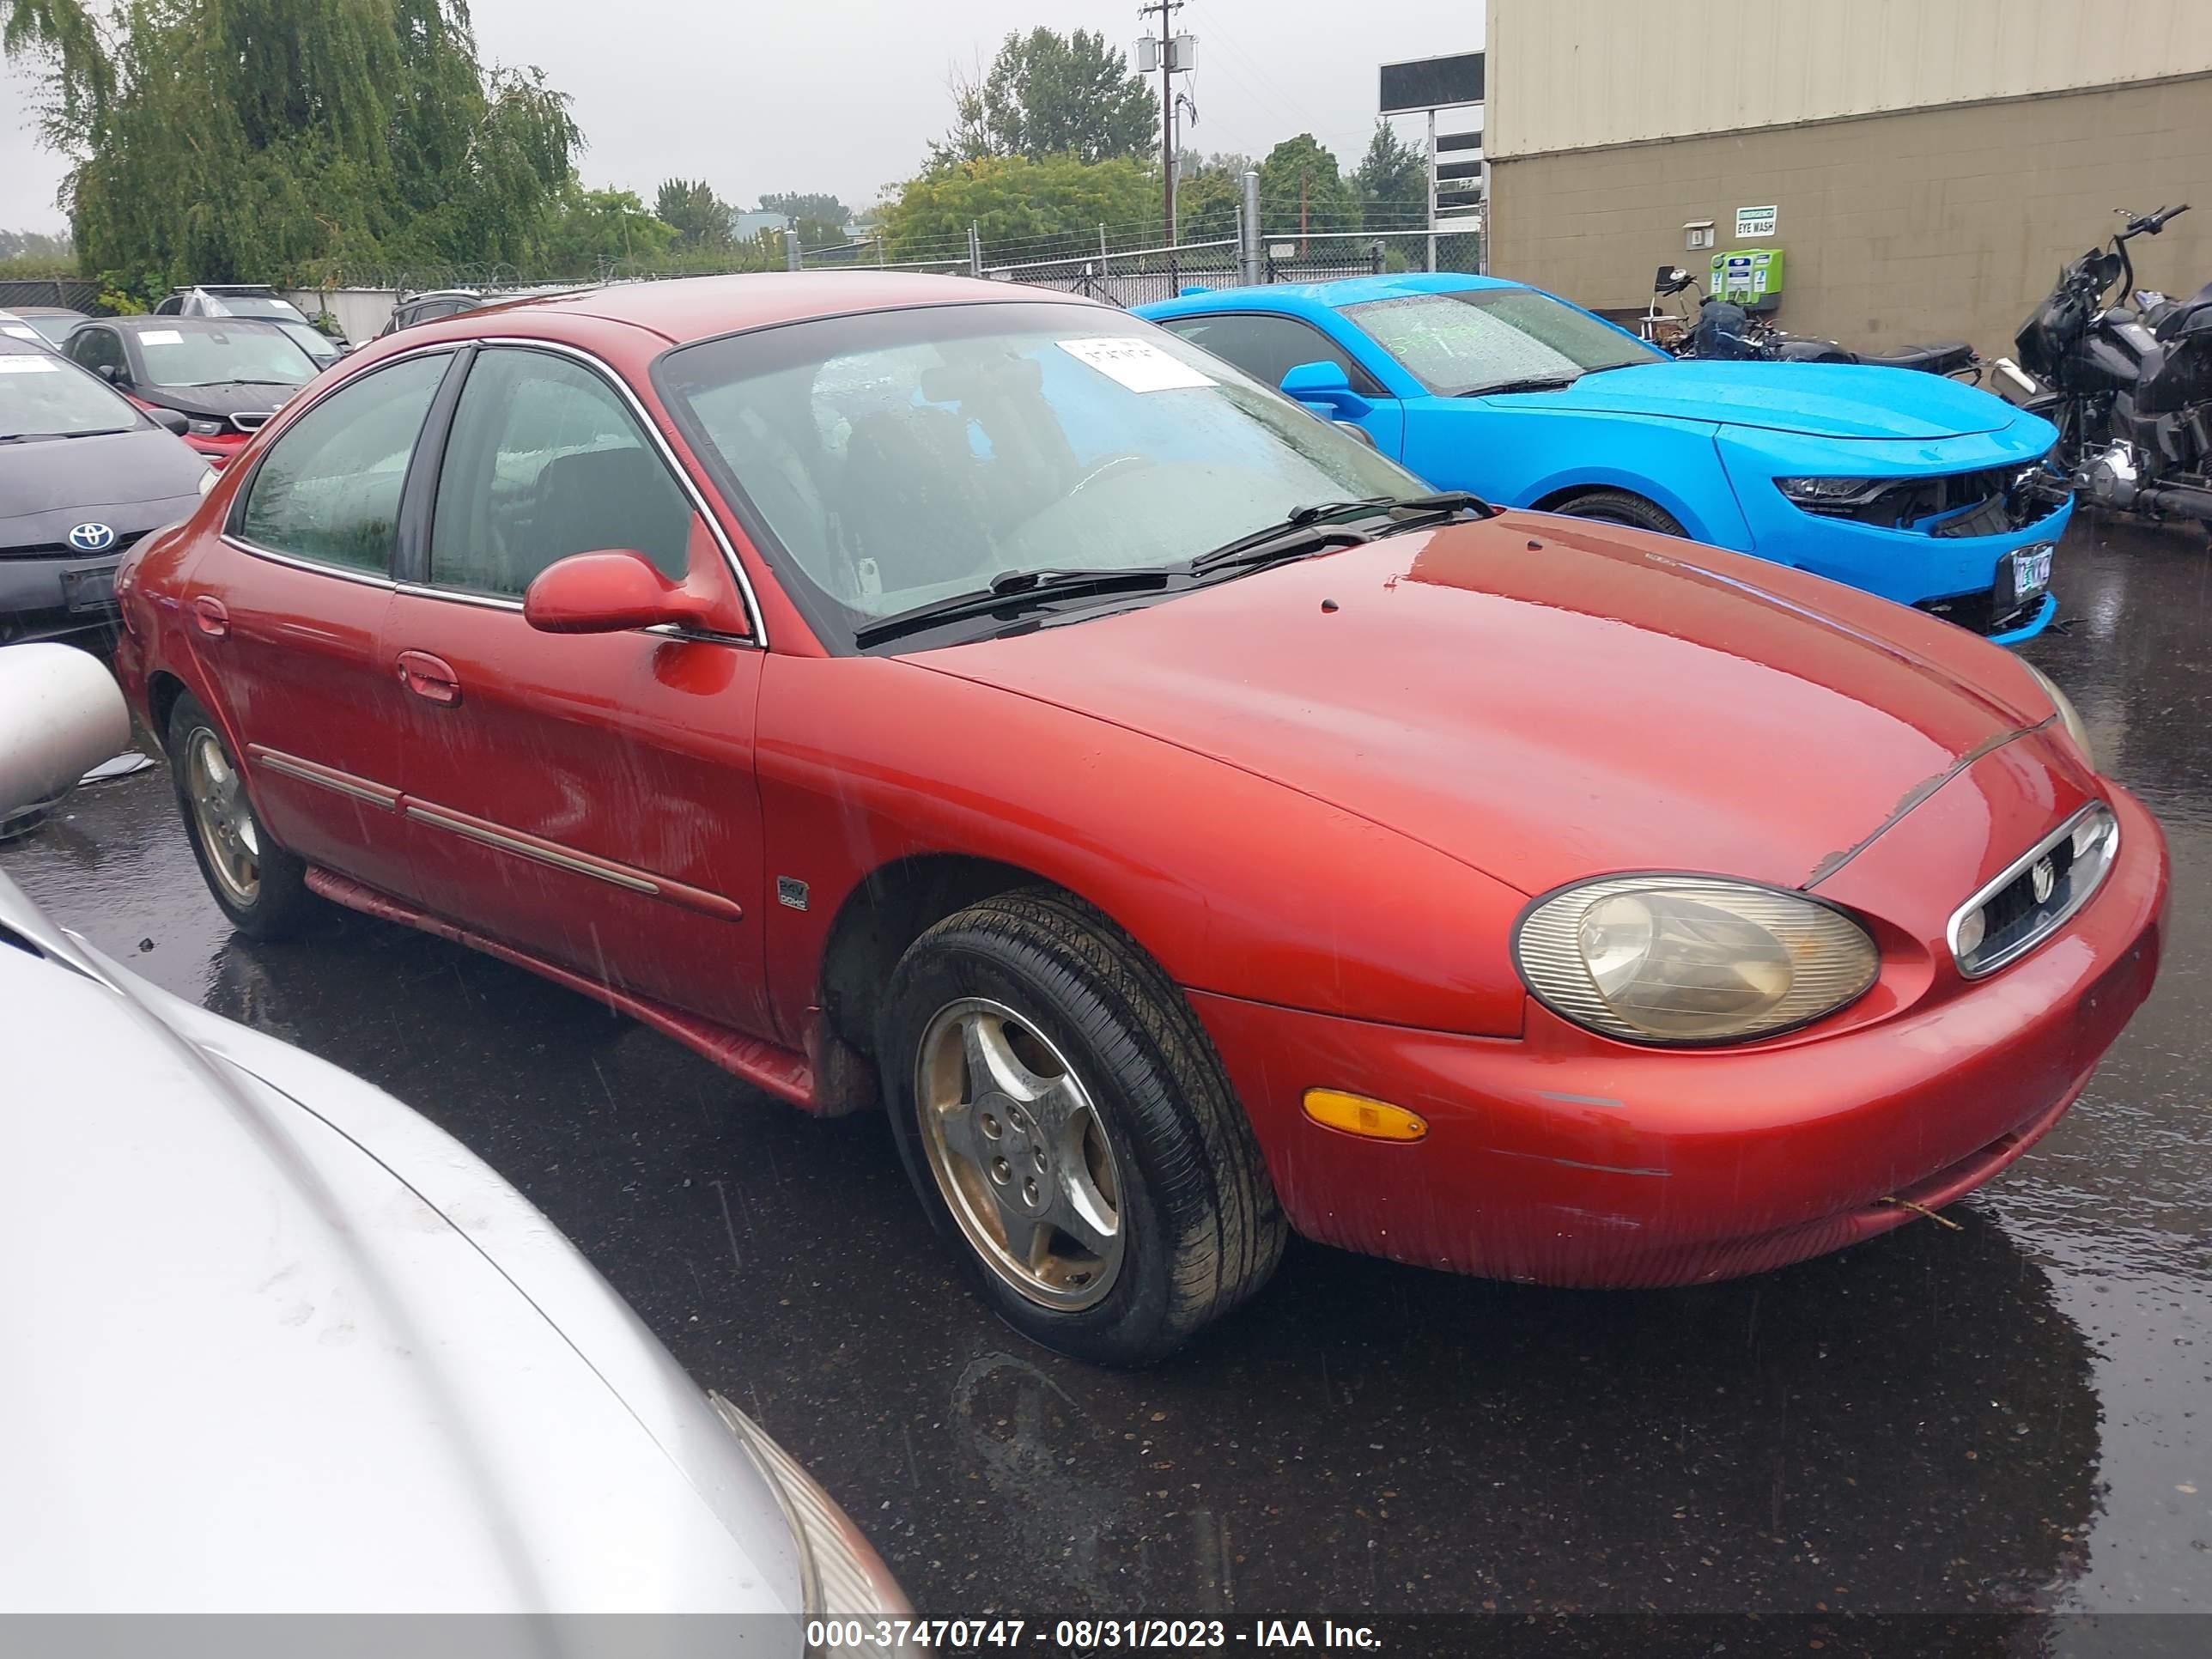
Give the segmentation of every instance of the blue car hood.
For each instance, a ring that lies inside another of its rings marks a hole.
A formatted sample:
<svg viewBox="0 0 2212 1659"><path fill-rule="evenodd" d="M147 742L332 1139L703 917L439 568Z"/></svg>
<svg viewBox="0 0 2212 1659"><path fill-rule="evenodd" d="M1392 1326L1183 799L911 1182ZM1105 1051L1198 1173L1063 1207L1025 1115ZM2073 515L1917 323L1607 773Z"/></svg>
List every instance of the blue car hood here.
<svg viewBox="0 0 2212 1659"><path fill-rule="evenodd" d="M1756 428L1835 439L1923 441L1996 431L2010 424L2018 411L1991 393L1933 374L1879 366L1784 362L1682 361L1650 363L1587 374L1558 392L1504 394L1482 400L1518 412L1606 413Z"/></svg>

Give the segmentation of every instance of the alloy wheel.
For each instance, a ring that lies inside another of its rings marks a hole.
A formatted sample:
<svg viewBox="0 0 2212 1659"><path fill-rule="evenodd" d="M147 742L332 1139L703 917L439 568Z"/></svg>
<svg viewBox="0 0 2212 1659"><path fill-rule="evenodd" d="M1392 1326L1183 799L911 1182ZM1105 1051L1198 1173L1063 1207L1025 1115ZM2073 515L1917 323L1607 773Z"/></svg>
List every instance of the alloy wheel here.
<svg viewBox="0 0 2212 1659"><path fill-rule="evenodd" d="M1127 1249L1120 1171L1104 1123L1085 1083L1056 1047L1013 1008L985 999L964 998L945 1006L929 1022L918 1051L915 1101L928 1165L955 1220L977 1255L1007 1285L1038 1305L1066 1312L1093 1305L1112 1290Z"/></svg>

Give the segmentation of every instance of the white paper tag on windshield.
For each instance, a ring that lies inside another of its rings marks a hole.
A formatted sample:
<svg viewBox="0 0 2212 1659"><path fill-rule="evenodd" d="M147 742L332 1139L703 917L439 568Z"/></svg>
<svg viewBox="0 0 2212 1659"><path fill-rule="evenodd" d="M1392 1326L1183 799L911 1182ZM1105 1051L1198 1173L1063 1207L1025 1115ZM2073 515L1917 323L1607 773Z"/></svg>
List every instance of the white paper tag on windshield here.
<svg viewBox="0 0 2212 1659"><path fill-rule="evenodd" d="M143 332L138 337L143 345L181 343L181 331L173 330L153 330Z"/></svg>
<svg viewBox="0 0 2212 1659"><path fill-rule="evenodd" d="M46 357L12 354L0 355L0 374L58 373L59 366L58 361Z"/></svg>
<svg viewBox="0 0 2212 1659"><path fill-rule="evenodd" d="M36 331L27 325L0 325L0 333L12 337L35 341L41 337Z"/></svg>
<svg viewBox="0 0 2212 1659"><path fill-rule="evenodd" d="M1146 340L1123 336L1059 341L1059 348L1130 390L1139 392L1215 385L1212 379Z"/></svg>

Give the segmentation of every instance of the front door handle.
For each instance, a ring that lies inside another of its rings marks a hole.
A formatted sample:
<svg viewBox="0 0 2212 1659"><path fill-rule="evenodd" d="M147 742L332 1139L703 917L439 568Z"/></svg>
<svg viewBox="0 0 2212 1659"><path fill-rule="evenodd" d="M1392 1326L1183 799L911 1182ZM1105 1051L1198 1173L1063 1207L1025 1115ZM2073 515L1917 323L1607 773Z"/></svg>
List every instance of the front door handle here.
<svg viewBox="0 0 2212 1659"><path fill-rule="evenodd" d="M410 692L437 705L450 707L460 703L461 686L454 670L441 659L423 652L411 650L401 652L396 660L399 679Z"/></svg>
<svg viewBox="0 0 2212 1659"><path fill-rule="evenodd" d="M208 594L195 597L192 602L192 611L194 620L200 631L208 635L217 639L228 637L229 630L229 620L226 606L218 599Z"/></svg>

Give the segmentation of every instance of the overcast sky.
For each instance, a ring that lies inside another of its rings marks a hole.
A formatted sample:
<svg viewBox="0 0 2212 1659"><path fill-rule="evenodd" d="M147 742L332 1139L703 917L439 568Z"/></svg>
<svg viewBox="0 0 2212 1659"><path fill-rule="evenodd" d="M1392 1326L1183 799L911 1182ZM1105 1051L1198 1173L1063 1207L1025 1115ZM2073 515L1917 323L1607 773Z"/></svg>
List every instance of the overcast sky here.
<svg viewBox="0 0 2212 1659"><path fill-rule="evenodd" d="M580 163L586 183L632 188L649 203L664 177L704 177L723 198L750 207L763 191L827 189L855 208L874 202L884 186L910 173L949 123L948 71L989 58L1006 32L1038 26L1099 30L1127 52L1140 29L1134 4L1082 0L805 0L777 6L698 0L473 0L480 46L489 62L538 64L568 94L589 145ZM1483 43L1482 0L1382 0L1350 8L1322 0L1188 0L1176 24L1199 39L1193 88L1201 120L1185 142L1193 149L1260 154L1296 131L1312 131L1349 169L1364 149L1375 117L1377 63L1480 49ZM0 228L58 229L65 221L53 199L64 166L29 131L27 83L10 70L0 81Z"/></svg>

